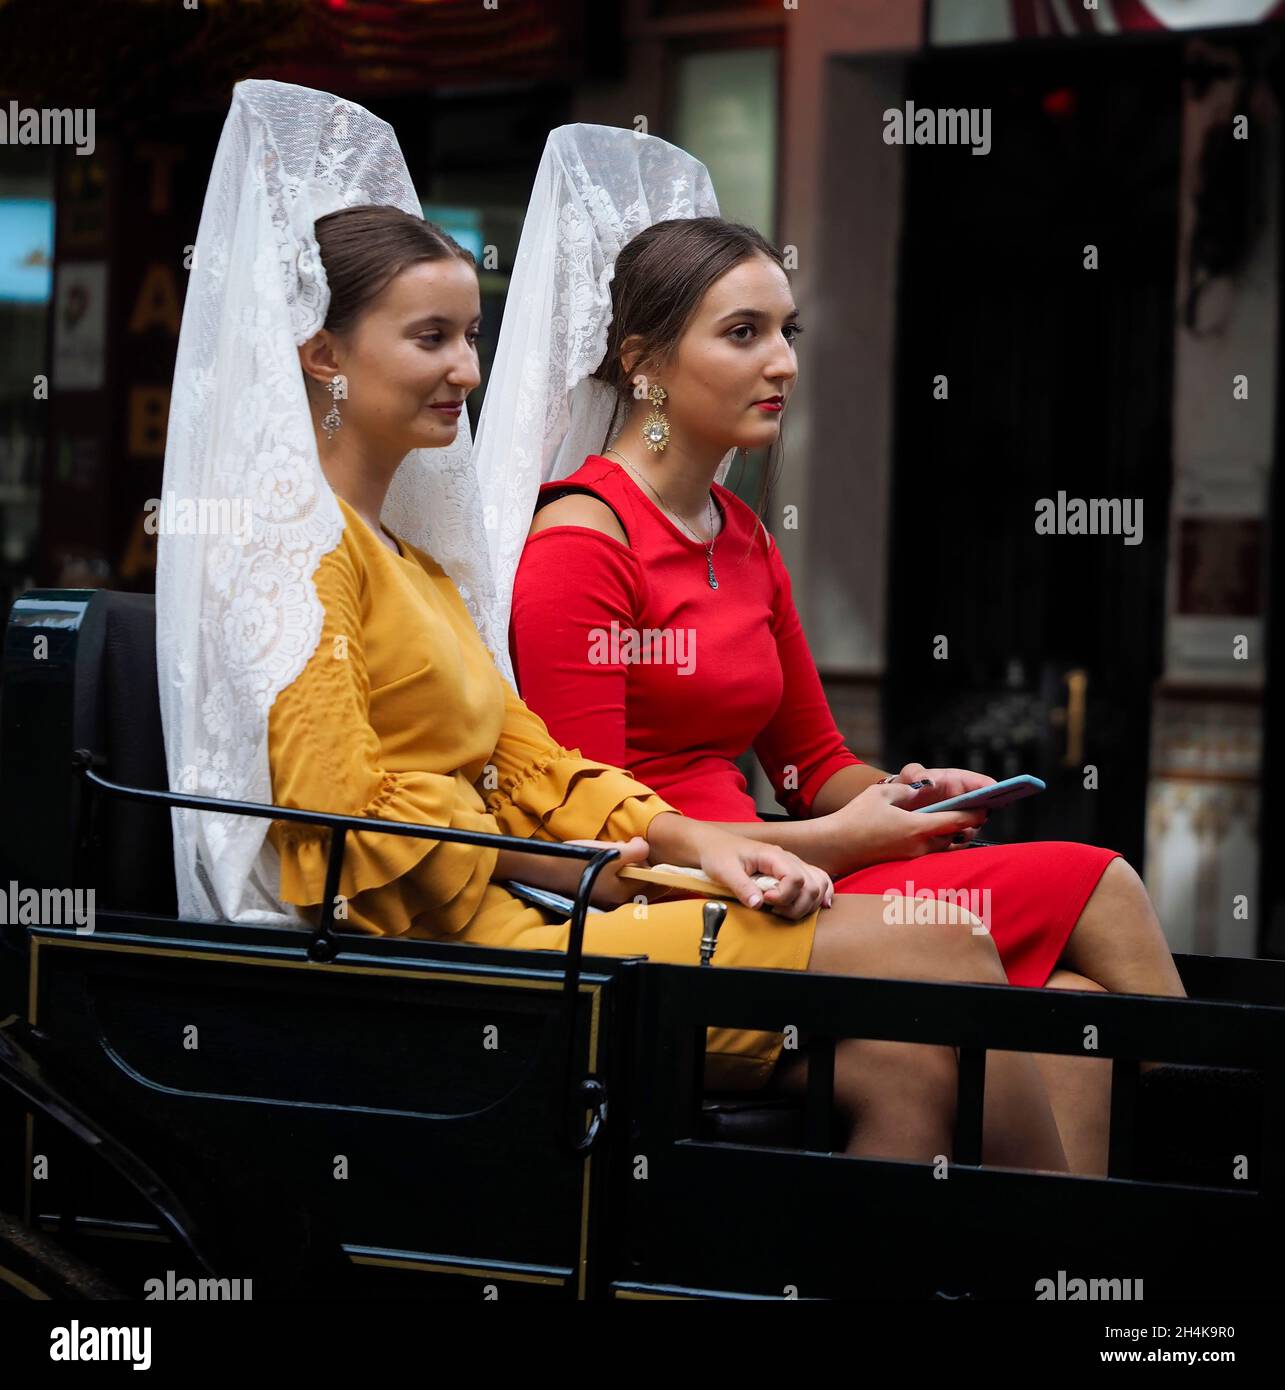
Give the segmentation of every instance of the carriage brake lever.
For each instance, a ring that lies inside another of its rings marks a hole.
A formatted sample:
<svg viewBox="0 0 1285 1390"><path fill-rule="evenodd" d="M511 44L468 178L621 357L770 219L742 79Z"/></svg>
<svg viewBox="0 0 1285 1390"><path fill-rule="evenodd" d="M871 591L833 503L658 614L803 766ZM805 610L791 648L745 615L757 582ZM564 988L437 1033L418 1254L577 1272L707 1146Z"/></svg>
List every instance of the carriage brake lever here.
<svg viewBox="0 0 1285 1390"><path fill-rule="evenodd" d="M719 930L727 914L727 903L720 900L710 900L703 905L703 931L700 943L700 966L710 966L716 946Z"/></svg>

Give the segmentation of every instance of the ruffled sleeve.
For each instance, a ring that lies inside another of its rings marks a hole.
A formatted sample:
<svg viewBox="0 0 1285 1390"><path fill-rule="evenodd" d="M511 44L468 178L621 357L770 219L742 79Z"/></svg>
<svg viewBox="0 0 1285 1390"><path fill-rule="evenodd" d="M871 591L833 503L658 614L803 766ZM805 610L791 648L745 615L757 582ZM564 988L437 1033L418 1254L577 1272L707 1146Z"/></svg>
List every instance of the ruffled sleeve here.
<svg viewBox="0 0 1285 1390"><path fill-rule="evenodd" d="M441 774L422 771L390 771L381 766L379 739L369 720L369 685L361 613L363 572L360 559L346 532L343 542L320 561L314 580L324 613L320 641L300 676L278 695L270 711L268 737L274 803L284 806L496 833L497 826L463 773ZM347 833L338 914L350 926L381 934L404 934L421 913L432 912L435 931L460 931L476 910L495 866L495 849L364 831ZM326 828L274 821L268 833L280 856L280 894L287 902L313 909L323 901L329 838Z"/></svg>
<svg viewBox="0 0 1285 1390"><path fill-rule="evenodd" d="M487 807L504 834L559 841L575 839L623 840L647 833L647 828L656 815L677 810L624 770L580 757L578 749L565 749L554 740L543 721L527 707L506 680L504 726L493 756L495 786L483 792Z"/></svg>
<svg viewBox="0 0 1285 1390"><path fill-rule="evenodd" d="M863 762L846 746L833 717L793 601L790 578L775 543L767 536L768 559L774 578L772 629L784 678L784 690L776 713L754 742L754 750L775 791L778 801L795 818L809 817L815 797L828 780L843 768Z"/></svg>

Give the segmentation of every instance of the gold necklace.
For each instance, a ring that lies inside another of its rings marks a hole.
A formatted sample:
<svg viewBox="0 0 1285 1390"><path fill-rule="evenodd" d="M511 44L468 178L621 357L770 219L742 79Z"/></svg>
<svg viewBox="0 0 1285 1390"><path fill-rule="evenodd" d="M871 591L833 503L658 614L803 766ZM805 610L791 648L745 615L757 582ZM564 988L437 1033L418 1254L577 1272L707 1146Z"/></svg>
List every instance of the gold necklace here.
<svg viewBox="0 0 1285 1390"><path fill-rule="evenodd" d="M711 492L707 498L710 538L707 542L699 537L675 511L667 505L658 490L617 450L610 448L604 451L609 454L614 453L637 478L648 487L656 497L663 510L677 522L695 540L705 548L707 562L708 582L712 590L719 587L712 562L712 551L716 540L714 510Z"/></svg>

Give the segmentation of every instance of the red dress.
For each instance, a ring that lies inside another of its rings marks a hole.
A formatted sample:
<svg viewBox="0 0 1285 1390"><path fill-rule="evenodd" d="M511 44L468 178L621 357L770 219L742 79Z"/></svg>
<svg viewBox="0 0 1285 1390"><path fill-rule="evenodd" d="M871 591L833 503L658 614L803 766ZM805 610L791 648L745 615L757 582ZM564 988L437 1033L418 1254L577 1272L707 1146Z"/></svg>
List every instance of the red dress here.
<svg viewBox="0 0 1285 1390"><path fill-rule="evenodd" d="M862 761L846 748L834 722L791 597L790 580L776 547L749 506L716 483L712 492L724 520L712 554L719 588L709 587L705 547L674 524L619 464L595 454L571 477L541 487L541 504L569 490L590 493L614 510L629 545L588 527L554 526L536 533L526 544L516 575L510 643L519 690L559 742L595 760L626 768L685 814L707 821L736 822L760 819L735 760L752 747L788 814L805 818L818 791L839 769ZM1074 842L1047 841L933 853L869 866L836 881L837 892L936 896L946 888L965 895L956 900L987 922L1012 984L1044 985L1104 868L1118 852Z"/></svg>

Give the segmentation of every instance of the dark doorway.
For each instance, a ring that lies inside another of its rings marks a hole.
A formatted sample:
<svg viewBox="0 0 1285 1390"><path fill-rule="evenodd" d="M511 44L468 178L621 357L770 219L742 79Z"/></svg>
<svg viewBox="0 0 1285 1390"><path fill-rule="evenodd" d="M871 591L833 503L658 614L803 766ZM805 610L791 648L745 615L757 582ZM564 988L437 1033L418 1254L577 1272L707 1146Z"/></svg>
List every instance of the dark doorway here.
<svg viewBox="0 0 1285 1390"><path fill-rule="evenodd" d="M1026 771L1046 780L1049 791L992 816L986 834L994 840L1073 839L1111 846L1142 865L1152 686L1162 669L1169 502L1181 47L1168 42L1017 50L921 59L908 69L907 96L919 108L991 108L991 149L981 157L958 145L907 147L905 220L901 264L885 728L889 767L910 761L977 768L999 778ZM1037 502L1070 499L1141 499L1142 542L1128 545L1124 534L1037 534ZM1085 246L1097 247L1098 269L1085 268ZM947 380L948 399L934 399L934 378ZM1085 787L1087 767L1096 768L1097 788Z"/></svg>

